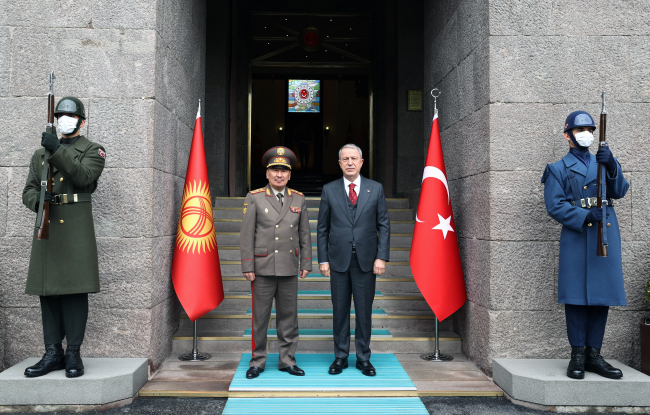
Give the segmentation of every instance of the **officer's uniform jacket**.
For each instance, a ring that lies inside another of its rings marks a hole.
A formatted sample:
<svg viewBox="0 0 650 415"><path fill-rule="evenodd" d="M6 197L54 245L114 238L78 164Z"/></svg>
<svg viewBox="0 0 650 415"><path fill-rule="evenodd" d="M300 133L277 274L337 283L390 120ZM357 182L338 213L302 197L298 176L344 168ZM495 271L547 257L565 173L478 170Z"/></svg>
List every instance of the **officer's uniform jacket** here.
<svg viewBox="0 0 650 415"><path fill-rule="evenodd" d="M88 200L97 187L97 181L104 168L106 154L102 146L80 135L76 142L68 148L62 145L50 156L49 161L53 174L52 192L58 194L70 194L69 203L61 205L50 203L50 217L49 240L36 240L37 230L34 231L26 289L26 294L46 296L100 292L97 250L92 213L92 204L88 201L73 202L76 194L78 199ZM30 164L30 169L23 192L23 204L36 213L38 209L37 196L40 191L40 179L43 166L45 150L42 148L35 151Z"/></svg>
<svg viewBox="0 0 650 415"><path fill-rule="evenodd" d="M615 209L616 199L624 198L629 186L618 163L616 173L612 176L607 174L607 199L614 199L614 207L607 206L609 217L604 219L608 241L608 257L597 257L598 223L589 224L583 223L590 209L581 207L582 203L575 203L566 168L573 170L582 198L595 198L597 194L597 180L598 164L594 155L590 155L589 168L569 152L562 160L546 166L541 182L545 184L544 193L545 204L548 214L562 225L560 244L558 276L558 303L584 305L615 306L626 305L622 268L620 231Z"/></svg>
<svg viewBox="0 0 650 415"><path fill-rule="evenodd" d="M266 187L249 192L245 199L240 240L242 272L253 272L257 275L268 276L293 276L298 274L300 270L312 271L312 251L311 234L305 197L302 193L286 188L282 206L269 185Z"/></svg>

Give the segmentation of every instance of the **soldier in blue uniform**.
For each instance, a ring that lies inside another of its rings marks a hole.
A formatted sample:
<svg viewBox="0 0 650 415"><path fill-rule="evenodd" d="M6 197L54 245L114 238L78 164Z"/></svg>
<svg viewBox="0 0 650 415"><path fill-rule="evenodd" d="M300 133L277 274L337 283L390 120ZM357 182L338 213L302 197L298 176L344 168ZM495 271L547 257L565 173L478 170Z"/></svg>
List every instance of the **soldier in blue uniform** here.
<svg viewBox="0 0 650 415"><path fill-rule="evenodd" d="M560 244L558 276L558 302L565 304L565 309L568 339L572 348L567 374L570 378L583 379L585 370L612 379L622 378L622 372L608 364L600 354L609 306L626 306L622 268L620 232L613 200L624 198L630 185L623 175L621 167L608 146L601 146L595 156L589 153L589 146L593 140L593 132L596 128L593 118L585 111L575 111L569 115L565 122L564 135L570 146L569 153L556 163L547 165L541 181L545 186L544 191L545 203L548 214L562 225ZM606 183L608 201L605 219L601 209L596 209L598 163L603 163L607 171ZM601 220L605 222L609 244L607 257L597 257L598 224Z"/></svg>

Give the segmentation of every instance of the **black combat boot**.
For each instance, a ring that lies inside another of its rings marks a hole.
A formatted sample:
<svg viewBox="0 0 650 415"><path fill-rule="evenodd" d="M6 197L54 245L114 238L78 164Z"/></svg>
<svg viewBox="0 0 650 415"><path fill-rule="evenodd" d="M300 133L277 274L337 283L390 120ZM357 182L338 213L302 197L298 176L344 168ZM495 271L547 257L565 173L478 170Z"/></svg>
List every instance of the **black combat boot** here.
<svg viewBox="0 0 650 415"><path fill-rule="evenodd" d="M591 346L586 346L585 351L586 355L585 370L587 371L596 373L604 377L612 379L619 379L623 377L623 374L621 370L613 367L604 360L600 353L600 349L589 347Z"/></svg>
<svg viewBox="0 0 650 415"><path fill-rule="evenodd" d="M43 357L39 362L25 370L24 375L28 377L37 377L45 375L56 370L61 370L65 368L65 360L64 353L61 343L57 344L53 344L45 345L46 352Z"/></svg>
<svg viewBox="0 0 650 415"><path fill-rule="evenodd" d="M68 345L66 350L65 357L65 367L66 377L70 378L75 377L81 377L84 373L84 368L82 360L80 354L80 346Z"/></svg>
<svg viewBox="0 0 650 415"><path fill-rule="evenodd" d="M567 371L567 376L571 378L578 379L583 379L585 375L585 346L577 347L572 346L571 359L568 366Z"/></svg>

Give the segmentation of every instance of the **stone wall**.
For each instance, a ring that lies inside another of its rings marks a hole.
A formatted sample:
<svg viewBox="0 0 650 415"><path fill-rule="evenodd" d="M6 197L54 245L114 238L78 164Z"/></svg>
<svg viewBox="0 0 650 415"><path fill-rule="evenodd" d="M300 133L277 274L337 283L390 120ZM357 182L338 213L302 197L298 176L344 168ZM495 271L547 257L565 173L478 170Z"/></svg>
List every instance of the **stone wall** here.
<svg viewBox="0 0 650 415"><path fill-rule="evenodd" d="M561 158L569 149L561 133L566 115L576 109L585 109L596 117L600 111L600 92L606 89L609 98L608 139L614 155L619 158L631 186L628 195L616 206L622 234L624 274L628 306L611 309L602 354L639 368L639 324L643 311L643 284L650 272L647 193L650 178L647 162L650 142L642 133L648 126L646 114L650 97L650 70L645 63L650 55L649 31L650 7L644 2L617 2L610 4L594 1L452 1L430 2L425 5L425 21L433 22L426 37L432 41L425 45L425 72L443 91L440 103L441 130L468 293L468 304L455 316L463 338L464 351L485 370L490 373L492 357L527 358L569 357L563 306L557 303L557 262L560 226L546 214L540 180L545 165Z"/></svg>
<svg viewBox="0 0 650 415"><path fill-rule="evenodd" d="M22 205L21 197L31 155L39 147L46 116L47 74L53 69L56 75L55 96L75 95L85 102L88 120L83 132L90 140L104 144L107 154L106 166L92 201L99 254L101 293L90 295L90 316L82 356L111 357L148 357L153 369L171 352L171 339L180 311L170 280L171 257L179 207L197 103L204 89L205 38L204 1L128 1L79 0L62 3L57 0L0 2L0 61L8 63L0 67L0 114L6 122L0 140L4 150L0 156L0 306L0 368L8 367L26 357L42 355L42 336L38 298L24 294L34 218L34 214Z"/></svg>

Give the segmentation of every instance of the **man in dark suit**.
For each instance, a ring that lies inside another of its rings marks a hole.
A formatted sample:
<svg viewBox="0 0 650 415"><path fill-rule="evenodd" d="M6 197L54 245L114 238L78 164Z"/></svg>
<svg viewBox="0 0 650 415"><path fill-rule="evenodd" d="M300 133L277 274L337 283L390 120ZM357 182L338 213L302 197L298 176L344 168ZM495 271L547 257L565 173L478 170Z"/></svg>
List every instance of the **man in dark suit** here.
<svg viewBox="0 0 650 415"><path fill-rule="evenodd" d="M329 374L339 374L347 367L350 344L350 307L352 294L354 299L356 324L355 341L357 360L356 366L365 376L374 376L376 372L370 361L371 316L377 275L383 274L389 257L390 231L389 216L382 185L359 175L363 162L361 149L353 144L346 144L339 152L339 164L343 172L343 178L333 181L323 187L318 219L318 254L321 275L330 278L333 308L333 329L335 360L329 369Z"/></svg>

